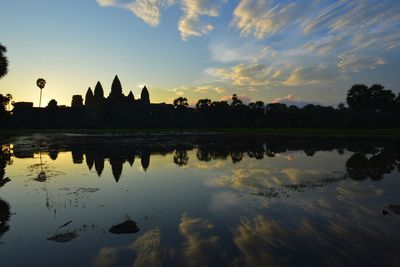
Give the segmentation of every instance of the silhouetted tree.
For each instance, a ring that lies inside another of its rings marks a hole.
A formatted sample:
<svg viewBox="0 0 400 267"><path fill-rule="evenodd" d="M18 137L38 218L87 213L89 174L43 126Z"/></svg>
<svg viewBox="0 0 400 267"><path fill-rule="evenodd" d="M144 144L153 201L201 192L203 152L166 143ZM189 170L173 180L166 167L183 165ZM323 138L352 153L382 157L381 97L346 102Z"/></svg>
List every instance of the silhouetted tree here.
<svg viewBox="0 0 400 267"><path fill-rule="evenodd" d="M196 108L201 111L209 110L210 107L212 102L210 99L200 99L196 104Z"/></svg>
<svg viewBox="0 0 400 267"><path fill-rule="evenodd" d="M150 104L150 98L148 90L146 86L144 86L141 92L141 99L140 99L142 103L146 104Z"/></svg>
<svg viewBox="0 0 400 267"><path fill-rule="evenodd" d="M7 52L7 48L0 43L0 79L4 77L8 72L8 60L5 54Z"/></svg>
<svg viewBox="0 0 400 267"><path fill-rule="evenodd" d="M175 108L179 109L183 109L187 107L188 107L188 102L187 98L181 97L179 97L173 101L173 104Z"/></svg>
<svg viewBox="0 0 400 267"><path fill-rule="evenodd" d="M6 107L9 103L11 99L10 100L10 95L2 96L4 95L0 94L0 125L6 120L8 119L10 114L6 111Z"/></svg>
<svg viewBox="0 0 400 267"><path fill-rule="evenodd" d="M234 107L239 107L243 105L243 102L238 98L237 94L233 94L232 97L232 101L231 106Z"/></svg>
<svg viewBox="0 0 400 267"><path fill-rule="evenodd" d="M42 90L45 86L46 85L46 81L42 78L38 78L40 79L37 79L36 83L40 90L40 94L39 107L41 107L42 91Z"/></svg>
<svg viewBox="0 0 400 267"><path fill-rule="evenodd" d="M78 109L83 107L83 99L81 95L73 95L71 104L71 108Z"/></svg>
<svg viewBox="0 0 400 267"><path fill-rule="evenodd" d="M56 100L55 99L51 99L53 100L50 100L46 108L50 110L56 110L58 108L58 104Z"/></svg>
<svg viewBox="0 0 400 267"><path fill-rule="evenodd" d="M337 107L338 110L344 110L345 108L345 104L343 103L339 103Z"/></svg>
<svg viewBox="0 0 400 267"><path fill-rule="evenodd" d="M85 98L85 106L87 106L87 107L92 105L94 101L94 95L91 88L89 87L86 93Z"/></svg>
<svg viewBox="0 0 400 267"><path fill-rule="evenodd" d="M370 111L385 110L389 110L394 107L395 100L395 96L392 91L388 90L384 90L383 85L375 84L368 88L366 85L359 85L353 85L351 89L348 92L346 100L349 107L354 110L359 111Z"/></svg>

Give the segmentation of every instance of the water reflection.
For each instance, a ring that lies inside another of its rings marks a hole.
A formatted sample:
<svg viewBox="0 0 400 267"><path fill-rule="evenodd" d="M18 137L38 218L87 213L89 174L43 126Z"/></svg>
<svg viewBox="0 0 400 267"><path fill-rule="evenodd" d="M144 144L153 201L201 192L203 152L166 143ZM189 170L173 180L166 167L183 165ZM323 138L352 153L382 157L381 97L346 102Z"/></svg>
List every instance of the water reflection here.
<svg viewBox="0 0 400 267"><path fill-rule="evenodd" d="M395 145L396 139L324 138L301 138L266 136L186 136L175 139L168 136L147 137L139 136L82 136L47 135L12 139L3 145L0 160L0 239L2 246L0 257L6 266L26 265L27 259L40 266L54 266L57 258L64 256L66 247L76 254L76 261L69 259L57 266L302 266L326 265L395 266L399 261L399 188L400 154ZM50 256L38 259L32 251L32 247L48 251ZM46 180L39 184L35 179L40 172L46 172ZM16 257L16 252L25 254L25 261Z"/></svg>

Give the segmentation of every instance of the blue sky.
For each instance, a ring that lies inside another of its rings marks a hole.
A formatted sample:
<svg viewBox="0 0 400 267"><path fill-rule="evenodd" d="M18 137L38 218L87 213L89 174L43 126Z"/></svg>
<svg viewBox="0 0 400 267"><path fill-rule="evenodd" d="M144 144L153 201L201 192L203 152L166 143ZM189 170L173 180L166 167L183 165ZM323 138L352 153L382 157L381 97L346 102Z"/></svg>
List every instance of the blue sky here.
<svg viewBox="0 0 400 267"><path fill-rule="evenodd" d="M140 87L146 84L149 89L152 102L170 102L178 96L186 96L191 104L202 97L214 100L229 99L234 92L246 101L261 100L267 102L278 101L301 104L312 102L333 105L344 102L347 90L355 83L380 83L399 93L400 79L398 72L400 68L400 0L385 1L349 0L336 1L320 0L303 1L283 0L59 0L2 0L0 6L0 42L7 47L10 64L9 74L0 81L0 94L12 93L15 101L33 101L37 106L39 91L35 84L36 78L43 77L48 81L43 93L45 103L54 98L61 104L69 105L73 94L83 94L100 79L107 95L114 75L118 73L126 95L131 89L137 98L140 94Z"/></svg>

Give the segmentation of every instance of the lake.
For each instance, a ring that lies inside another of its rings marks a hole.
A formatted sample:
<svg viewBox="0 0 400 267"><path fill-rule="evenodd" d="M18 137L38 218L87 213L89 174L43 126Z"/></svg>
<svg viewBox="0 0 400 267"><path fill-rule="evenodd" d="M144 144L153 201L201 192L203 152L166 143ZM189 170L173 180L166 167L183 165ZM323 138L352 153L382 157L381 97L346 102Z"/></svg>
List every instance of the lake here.
<svg viewBox="0 0 400 267"><path fill-rule="evenodd" d="M2 149L0 161L0 266L8 266L241 266L400 266L400 152L395 138L370 138L350 137L346 138L205 134L180 133L175 135L117 134L98 135L62 134L38 134L10 137L1 141Z"/></svg>

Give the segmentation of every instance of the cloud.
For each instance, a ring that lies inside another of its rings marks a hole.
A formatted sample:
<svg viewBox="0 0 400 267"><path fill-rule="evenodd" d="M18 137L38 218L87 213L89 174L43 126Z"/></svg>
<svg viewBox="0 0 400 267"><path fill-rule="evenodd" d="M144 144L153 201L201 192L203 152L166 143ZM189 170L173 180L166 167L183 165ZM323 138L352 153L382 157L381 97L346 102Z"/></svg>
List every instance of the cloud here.
<svg viewBox="0 0 400 267"><path fill-rule="evenodd" d="M122 3L117 0L96 0L99 5L105 7L116 7L128 10L132 12L136 16L141 19L146 23L151 26L155 27L155 26L159 25L161 18L161 9L168 7L174 4L176 0L137 0L131 1L127 3Z"/></svg>
<svg viewBox="0 0 400 267"><path fill-rule="evenodd" d="M292 94L288 94L288 95L283 97L272 100L272 103L280 103L285 104L288 106L294 105L300 108L305 106L309 104L318 104L317 102L313 102L301 100L297 98L293 95Z"/></svg>
<svg viewBox="0 0 400 267"><path fill-rule="evenodd" d="M181 7L184 13L184 14L180 19L178 23L178 27L182 40L186 40L192 36L201 36L207 34L213 30L214 26L209 23L205 23L200 21L201 16L215 17L219 16L219 7L220 3L226 1L196 0L182 0Z"/></svg>
<svg viewBox="0 0 400 267"><path fill-rule="evenodd" d="M383 58L375 56L364 56L351 54L345 55L347 54L343 54L339 56L339 59L337 63L337 67L343 72L351 71L352 72L359 72L360 70L367 69L375 69L377 66L386 64Z"/></svg>
<svg viewBox="0 0 400 267"><path fill-rule="evenodd" d="M99 5L105 7L109 6L113 6L117 5L117 0L96 0Z"/></svg>
<svg viewBox="0 0 400 267"><path fill-rule="evenodd" d="M285 85L292 86L323 83L332 82L339 77L336 67L331 65L320 64L316 66L304 68L300 67L294 70L294 71L288 78L284 83Z"/></svg>
<svg viewBox="0 0 400 267"><path fill-rule="evenodd" d="M284 5L277 4L273 6L273 1L267 0L241 0L238 6L235 8L234 13L233 25L240 30L242 35L246 36L250 34L254 35L258 39L265 38L281 31L293 22L299 14L298 9L298 3L295 2Z"/></svg>
<svg viewBox="0 0 400 267"><path fill-rule="evenodd" d="M136 0L136 1L125 5L125 8L129 10L133 13L138 17L151 26L155 26L159 25L161 17L161 13L160 8L169 3L165 1L155 0Z"/></svg>

